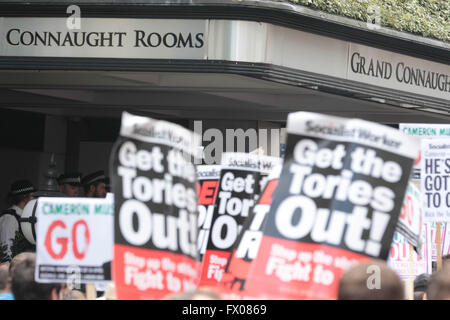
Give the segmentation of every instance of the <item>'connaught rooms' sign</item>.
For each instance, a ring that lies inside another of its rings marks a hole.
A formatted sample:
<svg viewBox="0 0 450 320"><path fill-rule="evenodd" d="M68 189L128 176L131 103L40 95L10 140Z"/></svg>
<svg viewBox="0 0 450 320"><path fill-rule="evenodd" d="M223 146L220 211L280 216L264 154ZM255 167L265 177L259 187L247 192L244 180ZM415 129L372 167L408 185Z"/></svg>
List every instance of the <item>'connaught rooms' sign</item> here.
<svg viewBox="0 0 450 320"><path fill-rule="evenodd" d="M203 59L205 55L205 42L206 20L168 20L156 19L152 20L136 19L82 19L81 29L68 29L66 25L67 18L0 18L0 56L29 56L76 57L126 58L179 59Z"/></svg>
<svg viewBox="0 0 450 320"><path fill-rule="evenodd" d="M0 56L55 57L165 59L178 59L211 60L269 64L330 77L344 79L357 82L446 100L450 100L450 65L416 58L388 51L261 22L233 20L141 19L104 18L82 18L80 29L68 29L66 18L18 18L0 17Z"/></svg>

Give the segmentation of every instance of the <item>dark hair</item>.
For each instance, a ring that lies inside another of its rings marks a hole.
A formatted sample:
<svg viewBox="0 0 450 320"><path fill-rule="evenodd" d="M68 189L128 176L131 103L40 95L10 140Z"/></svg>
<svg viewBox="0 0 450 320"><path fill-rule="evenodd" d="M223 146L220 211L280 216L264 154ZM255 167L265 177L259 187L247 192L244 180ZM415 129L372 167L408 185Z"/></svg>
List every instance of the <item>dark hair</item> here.
<svg viewBox="0 0 450 320"><path fill-rule="evenodd" d="M5 199L8 206L16 205L23 201L25 197L29 195L30 194L24 194L14 195L8 194Z"/></svg>
<svg viewBox="0 0 450 320"><path fill-rule="evenodd" d="M415 278L414 283L414 291L423 292L425 292L427 288L428 282L430 278L430 275L426 273L422 273Z"/></svg>
<svg viewBox="0 0 450 320"><path fill-rule="evenodd" d="M53 288L59 290L60 286L59 284L54 284L38 283L34 280L34 276L36 263L36 254L31 253L16 265L12 275L11 290L16 300L50 300Z"/></svg>

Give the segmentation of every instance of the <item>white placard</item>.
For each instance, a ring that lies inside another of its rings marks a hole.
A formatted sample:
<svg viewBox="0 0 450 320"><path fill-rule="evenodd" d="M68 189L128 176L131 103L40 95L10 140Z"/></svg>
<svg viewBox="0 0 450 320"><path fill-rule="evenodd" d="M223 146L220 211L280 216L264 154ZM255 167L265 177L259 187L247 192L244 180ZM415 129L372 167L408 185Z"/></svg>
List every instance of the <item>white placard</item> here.
<svg viewBox="0 0 450 320"><path fill-rule="evenodd" d="M399 130L408 135L416 136L419 138L426 138L430 139L448 137L450 138L450 124L431 124L409 123L399 123ZM412 180L420 180L421 162L421 153L418 159L414 163Z"/></svg>
<svg viewBox="0 0 450 320"><path fill-rule="evenodd" d="M423 202L424 216L424 222L446 222L450 221L450 138L445 139L422 139L421 184L421 189Z"/></svg>
<svg viewBox="0 0 450 320"><path fill-rule="evenodd" d="M413 256L411 260L410 254L411 255L410 245L404 236L398 233L395 233L390 252L388 263L389 267L396 271L399 276L405 281L409 279L410 275L410 261L412 260L413 264L412 267L412 276L415 277L423 273L431 274L432 272L430 244L429 242L421 248L420 255L415 251L413 251ZM426 230L423 228L422 238L425 243Z"/></svg>
<svg viewBox="0 0 450 320"><path fill-rule="evenodd" d="M66 283L70 282L89 283L107 282L111 280L111 263L113 255L114 231L114 204L113 197L110 193L107 198L69 198L43 197L38 199L37 211L37 259L35 273L35 279L39 282Z"/></svg>
<svg viewBox="0 0 450 320"><path fill-rule="evenodd" d="M437 245L436 241L437 233L437 224L433 222L428 223L424 223L424 227L426 230L426 241L425 245L430 247L430 261L436 262L437 258ZM441 256L450 255L450 230L447 223L442 223L441 228L441 235L442 243L441 250L442 248Z"/></svg>

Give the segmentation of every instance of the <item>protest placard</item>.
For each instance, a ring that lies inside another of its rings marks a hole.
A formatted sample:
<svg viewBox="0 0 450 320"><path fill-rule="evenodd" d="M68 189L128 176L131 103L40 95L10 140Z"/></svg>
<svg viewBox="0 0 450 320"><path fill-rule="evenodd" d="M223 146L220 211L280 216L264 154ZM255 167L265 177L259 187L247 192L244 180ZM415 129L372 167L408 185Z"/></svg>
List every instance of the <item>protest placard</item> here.
<svg viewBox="0 0 450 320"><path fill-rule="evenodd" d="M433 269L435 269L437 263L438 257L450 254L450 231L447 224L442 224L442 228L440 230L441 234L440 238L441 240L441 244L440 249L442 253L438 254L437 231L437 227L438 223L432 222L427 222L429 223L424 223L423 227L426 231L426 239L425 246L430 246L430 262L434 265Z"/></svg>
<svg viewBox="0 0 450 320"><path fill-rule="evenodd" d="M446 222L450 221L450 145L450 139L422 139L422 168L421 187L423 198L424 222Z"/></svg>
<svg viewBox="0 0 450 320"><path fill-rule="evenodd" d="M414 296L414 280L417 275L424 273L431 269L431 255L430 253L431 247L422 247L426 237L423 226L421 193L411 180L408 186L398 222L388 261L388 263L400 276L405 283L405 291L407 299L413 300Z"/></svg>
<svg viewBox="0 0 450 320"><path fill-rule="evenodd" d="M412 275L413 279L420 274L425 273L432 274L431 253L431 243L426 241L426 228L423 228L421 238L422 236L424 245L419 253L410 250L410 244L402 234L395 232L389 255L388 262L389 267L396 271L397 273L403 281L408 281ZM412 261L412 274L410 271L410 264Z"/></svg>
<svg viewBox="0 0 450 320"><path fill-rule="evenodd" d="M235 243L221 284L221 295L226 299L230 299L237 300L244 299L248 300L253 298L250 292L246 288L246 281L252 263L258 254L259 249L267 216L272 202L272 195L276 188L281 171L281 165L278 165L270 172L265 185L251 213L244 223L238 238Z"/></svg>
<svg viewBox="0 0 450 320"><path fill-rule="evenodd" d="M442 254L443 256L450 255L450 229L446 223L442 232Z"/></svg>
<svg viewBox="0 0 450 320"><path fill-rule="evenodd" d="M450 136L450 125L446 124L400 124L398 129L407 134L416 136L422 139L446 139L447 141ZM421 184L421 188L422 195L425 191L423 188L423 176L424 160L423 151L424 143L421 146L421 152L418 159L415 161L413 171L413 179ZM437 221L437 217L428 210L428 212L424 214L424 221L436 221L436 227L439 232L439 236L436 239L438 248L442 246L440 235L440 231L444 226L446 219ZM440 267L441 264L441 250L439 250L437 263ZM439 196L435 196L437 202ZM425 201L425 197L423 197L423 201Z"/></svg>
<svg viewBox="0 0 450 320"><path fill-rule="evenodd" d="M220 174L220 165L197 165L198 189L197 188L198 198L198 234L197 247L199 256L198 257L199 261L202 262L204 253L205 253L211 227L214 210L214 206L217 196Z"/></svg>
<svg viewBox="0 0 450 320"><path fill-rule="evenodd" d="M247 284L250 291L276 299L336 299L337 287L341 274L354 263L372 258L387 260L413 162L418 157L419 145L417 138L407 136L393 128L357 119L347 119L304 112L289 114L287 125L288 136L284 163L278 186L273 195L273 201L269 211L258 256L253 261Z"/></svg>
<svg viewBox="0 0 450 320"><path fill-rule="evenodd" d="M264 186L268 175L273 168L281 162L281 158L243 153L224 153L222 157L218 194L216 198L210 233L206 251L204 255L200 285L205 286L216 286L221 280L231 254L231 251L237 239L243 224L249 215L261 190Z"/></svg>
<svg viewBox="0 0 450 320"><path fill-rule="evenodd" d="M408 135L416 136L421 139L424 138L430 139L447 137L450 138L450 124L432 124L410 123L399 123L399 130ZM423 151L419 152L419 156L414 163L412 179L419 180L421 179L422 157L421 155Z"/></svg>
<svg viewBox="0 0 450 320"><path fill-rule="evenodd" d="M413 183L409 182L408 185L404 201L401 210L397 226L396 231L403 235L410 244L415 248L417 252L421 252L421 248L423 243L422 236L422 228L423 224L422 211L422 201L421 194L419 190Z"/></svg>
<svg viewBox="0 0 450 320"><path fill-rule="evenodd" d="M197 259L197 175L192 156L197 148L194 133L176 124L133 115L123 112L120 135L113 148L111 155L111 180L114 186L115 202L115 236L113 273L118 299L160 299L170 294L195 289L198 279L196 259Z"/></svg>
<svg viewBox="0 0 450 320"><path fill-rule="evenodd" d="M113 256L113 229L114 215L113 198L96 198L40 197L37 202L36 215L38 220L36 234L37 238L35 279L39 282L66 283L103 283L111 281L111 263Z"/></svg>

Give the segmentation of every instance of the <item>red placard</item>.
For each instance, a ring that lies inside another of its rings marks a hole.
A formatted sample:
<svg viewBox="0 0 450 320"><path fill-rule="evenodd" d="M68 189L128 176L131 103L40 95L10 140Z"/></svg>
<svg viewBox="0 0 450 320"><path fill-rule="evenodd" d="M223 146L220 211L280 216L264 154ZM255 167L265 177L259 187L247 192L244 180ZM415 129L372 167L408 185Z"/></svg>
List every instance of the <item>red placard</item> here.
<svg viewBox="0 0 450 320"><path fill-rule="evenodd" d="M199 267L197 256L197 177L196 166L191 162L196 140L193 133L177 125L171 123L124 113L122 117L121 135L114 146L111 156L111 179L115 196L115 220L113 274L118 299L161 299L170 294L195 290L198 281Z"/></svg>
<svg viewBox="0 0 450 320"><path fill-rule="evenodd" d="M248 293L259 298L272 299L292 299L309 300L314 299L325 300L336 299L339 280L343 272L353 264L369 260L369 257L338 248L319 244L305 243L299 244L294 242L271 237L264 237L261 244L258 260L265 263L254 263L252 271L252 281L248 283Z"/></svg>
<svg viewBox="0 0 450 320"><path fill-rule="evenodd" d="M374 258L387 260L413 162L419 151L417 141L392 128L357 119L348 119L305 112L289 114L287 126L288 133L285 158L278 185L273 194L258 254L252 263L246 285L249 294L256 298L285 299L336 299L339 280L343 272L353 264Z"/></svg>
<svg viewBox="0 0 450 320"><path fill-rule="evenodd" d="M282 166L278 166L269 174L268 181L257 202L253 210L252 214L244 224L242 230L234 248L221 284L221 293L224 298L229 299L251 299L252 297L247 289L246 282L253 261L258 254L262 237L264 227L269 209L272 202L272 195L278 183L279 174Z"/></svg>
<svg viewBox="0 0 450 320"><path fill-rule="evenodd" d="M280 158L241 153L224 153L221 165L221 171L218 191L214 207L214 211L205 254L204 254L202 270L200 282L199 286L217 286L222 280L223 275L229 262L229 259L240 232L245 222L251 214L252 209L261 190L263 188L269 173L274 167L280 163Z"/></svg>
<svg viewBox="0 0 450 320"><path fill-rule="evenodd" d="M117 291L117 299L122 300L154 300L161 299L171 294L195 289L198 275L197 265L190 259L178 254L174 254L166 251L135 248L116 244L114 248L114 256L117 262L114 264L115 286L121 289Z"/></svg>
<svg viewBox="0 0 450 320"><path fill-rule="evenodd" d="M216 200L219 187L220 169L220 165L198 165L197 168L198 182L197 186L198 200L198 238L197 243L198 257L200 268L203 262L203 258L208 242L214 210L214 205Z"/></svg>

